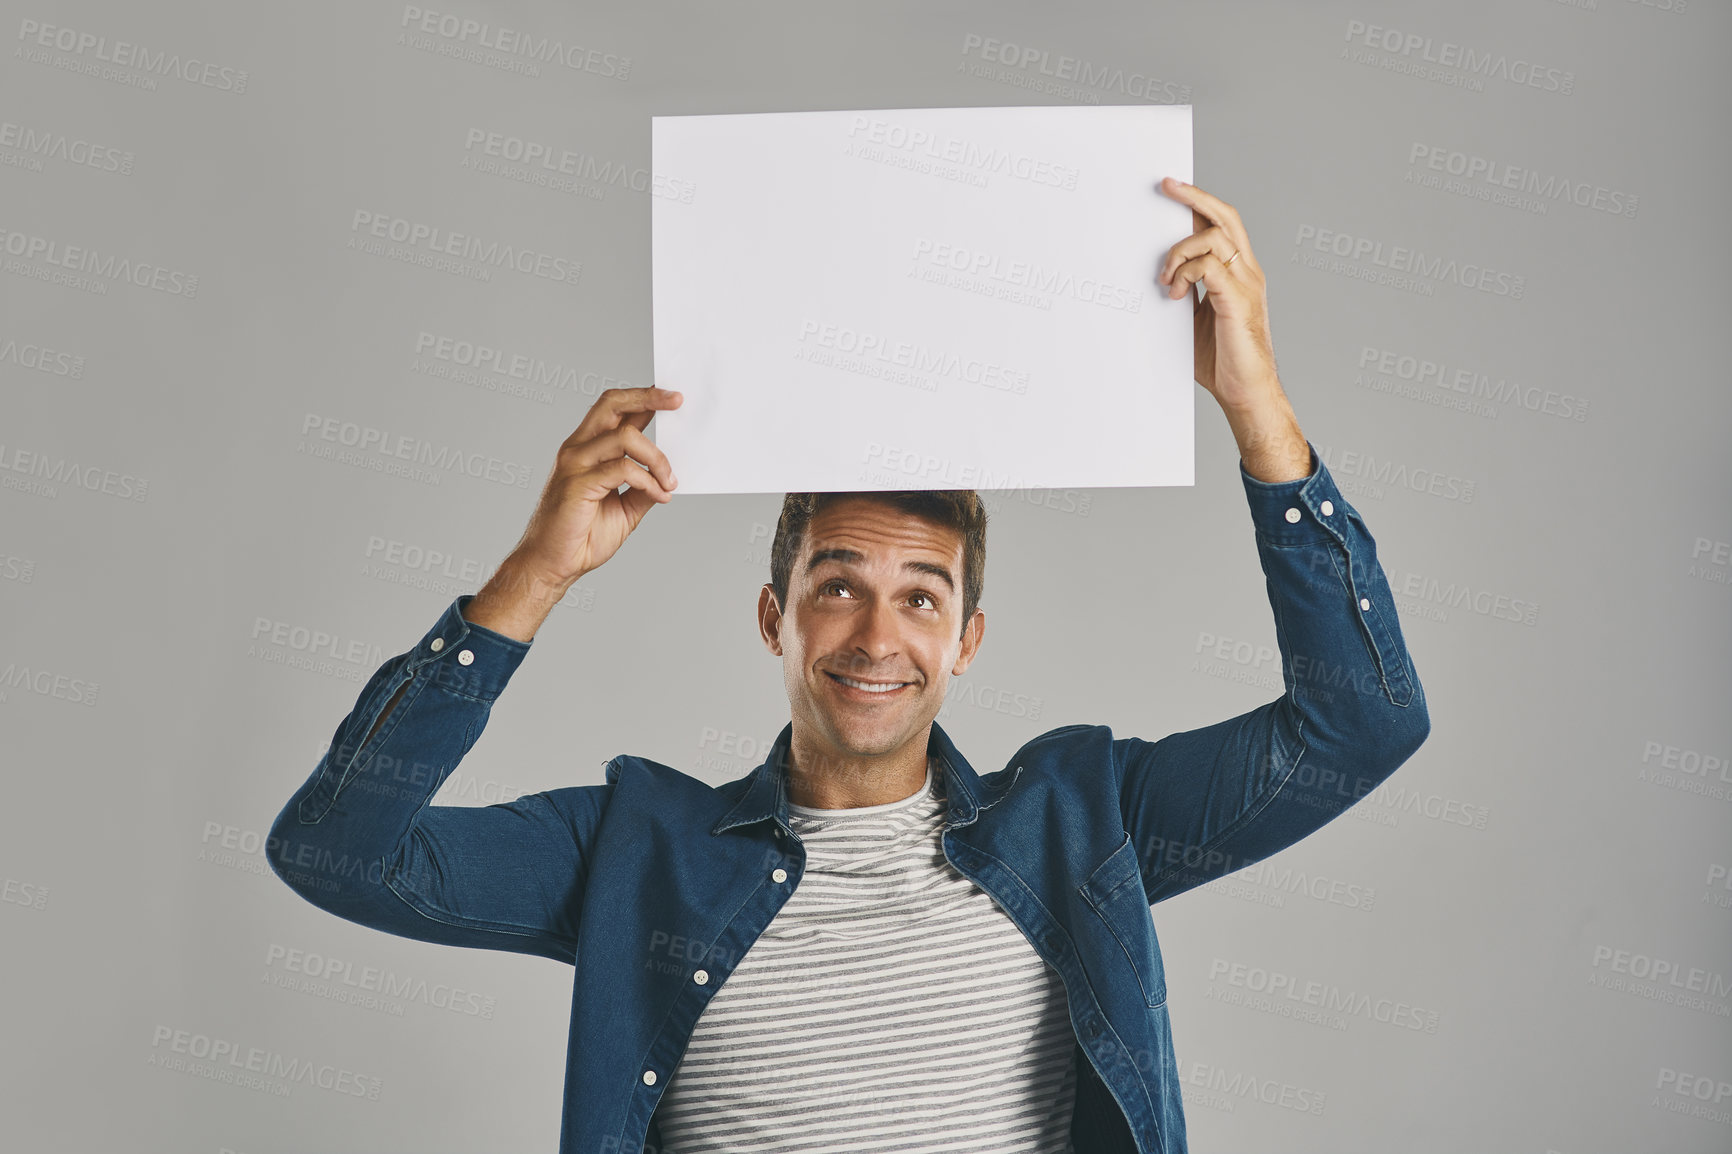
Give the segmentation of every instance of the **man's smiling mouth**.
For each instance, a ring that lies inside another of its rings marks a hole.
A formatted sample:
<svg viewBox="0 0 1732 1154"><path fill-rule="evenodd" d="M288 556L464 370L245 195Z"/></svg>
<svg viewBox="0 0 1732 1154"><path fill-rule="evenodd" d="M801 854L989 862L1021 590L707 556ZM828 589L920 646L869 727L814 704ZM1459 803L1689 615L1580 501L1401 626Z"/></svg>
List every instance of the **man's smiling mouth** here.
<svg viewBox="0 0 1732 1154"><path fill-rule="evenodd" d="M909 682L884 682L876 683L859 681L841 676L824 670L826 676L843 686L861 692L878 695L882 695L894 692L913 683Z"/></svg>

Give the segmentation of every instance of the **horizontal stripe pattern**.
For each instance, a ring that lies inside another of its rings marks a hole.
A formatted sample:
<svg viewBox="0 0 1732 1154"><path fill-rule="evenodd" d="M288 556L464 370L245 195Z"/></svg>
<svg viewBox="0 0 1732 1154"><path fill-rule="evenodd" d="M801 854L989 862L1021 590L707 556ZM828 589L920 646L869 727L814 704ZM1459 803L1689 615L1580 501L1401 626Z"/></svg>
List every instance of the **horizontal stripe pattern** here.
<svg viewBox="0 0 1732 1154"><path fill-rule="evenodd" d="M707 1004L657 1108L663 1154L806 1151L848 1154L883 1151L1066 1154L1075 1083L1074 1042L1063 983L995 901L947 861L939 840L946 815L941 776L930 761L926 784L909 799L845 811L789 806L789 822L806 847L806 869L791 897Z"/></svg>

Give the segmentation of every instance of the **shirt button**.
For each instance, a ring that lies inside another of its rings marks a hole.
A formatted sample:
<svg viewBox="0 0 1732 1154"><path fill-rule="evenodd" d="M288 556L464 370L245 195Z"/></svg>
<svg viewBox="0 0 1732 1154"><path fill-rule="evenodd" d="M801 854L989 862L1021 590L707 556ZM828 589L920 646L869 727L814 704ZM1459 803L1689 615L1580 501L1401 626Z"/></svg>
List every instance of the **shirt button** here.
<svg viewBox="0 0 1732 1154"><path fill-rule="evenodd" d="M1296 507L1290 507L1285 514L1285 519L1290 523L1297 523L1301 518L1300 510Z"/></svg>
<svg viewBox="0 0 1732 1154"><path fill-rule="evenodd" d="M656 1083L657 1079L656 1073L652 1070L645 1070L642 1076L642 1080L645 1085L652 1086Z"/></svg>
<svg viewBox="0 0 1732 1154"><path fill-rule="evenodd" d="M705 969L698 969L693 975L694 982L699 985L705 985L710 977Z"/></svg>
<svg viewBox="0 0 1732 1154"><path fill-rule="evenodd" d="M782 868L776 868L772 873L772 880L777 883L785 882L788 873Z"/></svg>
<svg viewBox="0 0 1732 1154"><path fill-rule="evenodd" d="M1371 608L1371 602L1367 598L1362 598L1359 603L1359 605L1362 611L1369 611Z"/></svg>
<svg viewBox="0 0 1732 1154"><path fill-rule="evenodd" d="M473 652L465 648L459 652L458 658L459 663L466 666L472 664L474 660Z"/></svg>
<svg viewBox="0 0 1732 1154"><path fill-rule="evenodd" d="M1321 513L1326 516L1332 515L1333 511L1333 507L1332 502L1327 499L1321 502L1320 509Z"/></svg>
<svg viewBox="0 0 1732 1154"><path fill-rule="evenodd" d="M434 652L438 652L442 650L445 644L443 638L435 637L430 644L430 649Z"/></svg>

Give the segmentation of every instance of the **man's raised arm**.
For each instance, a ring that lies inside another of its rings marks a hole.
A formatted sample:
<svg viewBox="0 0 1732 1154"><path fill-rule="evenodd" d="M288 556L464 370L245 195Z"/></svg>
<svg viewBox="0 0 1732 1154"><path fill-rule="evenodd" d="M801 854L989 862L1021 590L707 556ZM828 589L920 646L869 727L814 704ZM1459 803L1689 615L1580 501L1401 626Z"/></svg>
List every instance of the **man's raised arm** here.
<svg viewBox="0 0 1732 1154"><path fill-rule="evenodd" d="M1424 695L1403 640L1390 590L1365 524L1312 453L1314 474L1277 485L1258 481L1241 467L1274 619L1285 687L1282 697L1238 717L1152 742L1130 737L1113 742L1126 826L1137 849L1151 903L1257 862L1305 837L1373 790L1411 756L1430 732Z"/></svg>
<svg viewBox="0 0 1732 1154"><path fill-rule="evenodd" d="M1414 753L1430 732L1424 694L1405 646L1392 597L1370 533L1303 436L1275 371L1263 274L1235 209L1200 189L1168 180L1165 191L1192 207L1198 230L1172 248L1158 278L1175 295L1200 282L1209 292L1196 306L1197 381L1219 401L1240 449L1240 468L1275 621L1285 689L1281 698L1226 721L1151 741L1127 737L1113 742L1123 815L1153 903L1259 861L1305 837L1377 787Z"/></svg>
<svg viewBox="0 0 1732 1154"><path fill-rule="evenodd" d="M386 661L367 682L316 768L278 814L267 840L267 857L278 876L313 904L339 916L399 936L452 945L497 949L574 961L588 849L612 786L567 787L485 807L433 806L427 804L484 730L491 709L553 606L577 580L612 556L652 505L669 500L675 480L667 461L641 431L658 409L677 407L680 394L650 388L605 391L564 444L524 537L478 594L459 596L413 648Z"/></svg>

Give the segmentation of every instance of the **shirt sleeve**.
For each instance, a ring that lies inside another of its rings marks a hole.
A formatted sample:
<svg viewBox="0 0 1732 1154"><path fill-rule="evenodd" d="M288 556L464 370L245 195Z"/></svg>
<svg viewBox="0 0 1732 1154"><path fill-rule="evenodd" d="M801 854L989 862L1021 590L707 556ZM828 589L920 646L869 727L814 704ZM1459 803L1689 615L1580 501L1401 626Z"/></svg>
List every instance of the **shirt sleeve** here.
<svg viewBox="0 0 1732 1154"><path fill-rule="evenodd" d="M1243 868L1299 841L1378 787L1418 749L1430 731L1425 697L1405 644L1390 589L1363 518L1341 494L1310 443L1310 475L1278 484L1257 480L1240 467L1275 625L1285 691L1279 699L1231 719L1153 741L1127 737L1112 742L1122 807L1151 904Z"/></svg>
<svg viewBox="0 0 1732 1154"><path fill-rule="evenodd" d="M470 594L457 597L414 647L387 660L368 680L311 775L283 806L267 838L266 855L276 875L315 906L351 921L400 936L449 945L505 950L574 962L586 853L611 785L563 788L484 807L429 805L431 799L483 732L492 706L532 645L469 622L461 614ZM400 688L404 692L375 734L373 727Z"/></svg>

